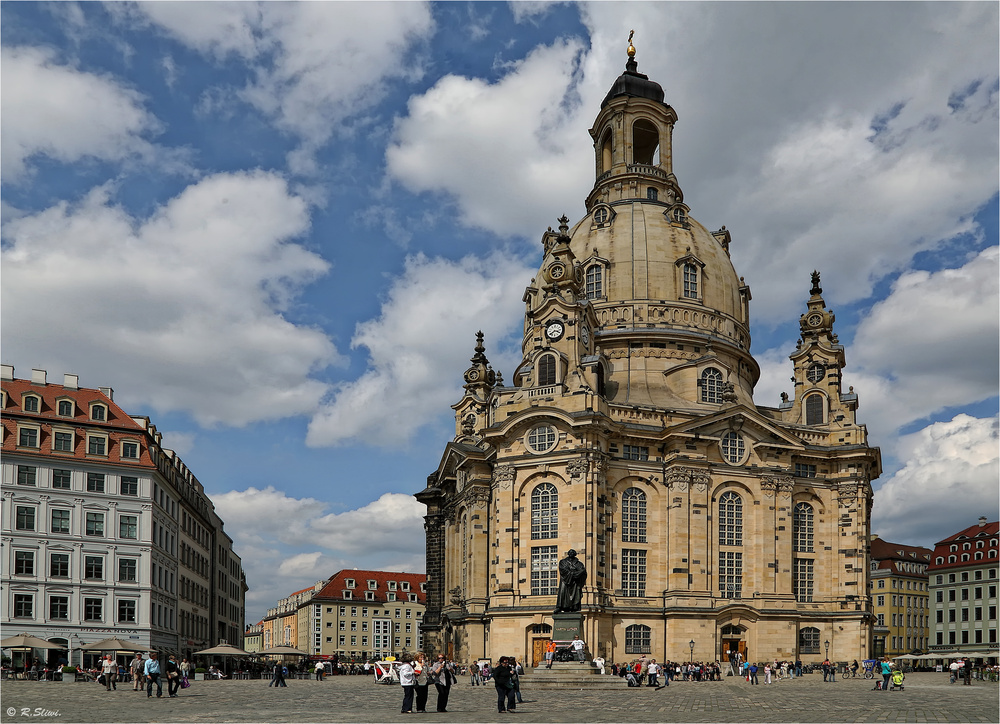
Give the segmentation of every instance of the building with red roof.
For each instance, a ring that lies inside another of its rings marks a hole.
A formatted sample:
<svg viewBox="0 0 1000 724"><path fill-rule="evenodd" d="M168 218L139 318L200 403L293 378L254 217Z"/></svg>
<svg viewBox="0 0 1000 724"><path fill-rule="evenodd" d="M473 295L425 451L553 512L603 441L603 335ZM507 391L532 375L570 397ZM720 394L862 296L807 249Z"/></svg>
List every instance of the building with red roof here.
<svg viewBox="0 0 1000 724"><path fill-rule="evenodd" d="M0 619L6 630L24 631L67 647L49 652L49 664L64 659L86 661L79 646L113 636L133 642L136 646L186 656L224 640L239 642L243 635L246 583L241 561L201 483L173 451L162 446L162 436L147 417L130 415L115 403L111 387L80 388L77 375L65 374L62 385L49 382L45 370L33 370L31 379L15 379L13 367L0 365L0 410L2 414L2 522L4 541Z"/></svg>
<svg viewBox="0 0 1000 724"><path fill-rule="evenodd" d="M934 616L932 642L930 647L932 652L960 652L964 655L989 652L994 657L998 651L997 591L1000 542L1000 521L989 522L985 516L975 524L937 543L929 566L931 598Z"/></svg>
<svg viewBox="0 0 1000 724"><path fill-rule="evenodd" d="M877 620L872 633L872 655L878 657L887 655L893 656L925 650L929 643L928 636L931 613L929 605L928 574L932 551L927 548L891 543L873 535L870 545L871 588L872 608Z"/></svg>

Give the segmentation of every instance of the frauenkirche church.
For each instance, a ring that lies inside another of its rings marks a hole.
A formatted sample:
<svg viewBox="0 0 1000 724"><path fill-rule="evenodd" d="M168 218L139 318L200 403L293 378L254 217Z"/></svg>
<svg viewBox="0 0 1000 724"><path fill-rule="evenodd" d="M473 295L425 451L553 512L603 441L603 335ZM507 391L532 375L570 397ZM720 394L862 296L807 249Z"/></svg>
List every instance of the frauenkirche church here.
<svg viewBox="0 0 1000 724"><path fill-rule="evenodd" d="M574 548L588 571L581 604L582 637L592 655L620 662L645 652L660 660L723 660L735 650L752 659L854 660L868 655L872 617L868 601L871 481L880 475L880 451L868 444L866 427L856 422L857 395L840 382L845 360L815 272L791 360L794 390L775 407L759 406L752 395L761 370L750 351L749 287L732 267L728 230L709 231L692 217L672 168L672 133L677 116L659 85L638 71L631 43L626 67L603 101L593 126L596 181L586 201L587 215L571 227L565 217L543 234L544 261L524 293L523 359L506 385L488 363L481 333L455 410L456 434L417 499L426 505L427 607L422 628L427 650L447 652L459 661L510 655L535 665L552 635L559 560Z"/></svg>

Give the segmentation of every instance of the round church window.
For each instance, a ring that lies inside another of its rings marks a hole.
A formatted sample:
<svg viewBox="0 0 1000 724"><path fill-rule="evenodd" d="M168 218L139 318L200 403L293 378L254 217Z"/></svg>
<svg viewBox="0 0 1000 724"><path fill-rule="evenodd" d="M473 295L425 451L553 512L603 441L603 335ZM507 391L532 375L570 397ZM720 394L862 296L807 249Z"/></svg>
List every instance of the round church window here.
<svg viewBox="0 0 1000 724"><path fill-rule="evenodd" d="M807 369L806 377L811 382L816 383L820 381L825 377L826 373L825 366L816 362Z"/></svg>
<svg viewBox="0 0 1000 724"><path fill-rule="evenodd" d="M723 458L729 463L733 465L740 465L744 460L746 451L745 447L745 443L741 435L731 431L724 434L720 442Z"/></svg>
<svg viewBox="0 0 1000 724"><path fill-rule="evenodd" d="M547 452L555 446L556 440L556 431L551 425L541 425L532 428L528 434L527 441L527 445L532 451L540 453Z"/></svg>

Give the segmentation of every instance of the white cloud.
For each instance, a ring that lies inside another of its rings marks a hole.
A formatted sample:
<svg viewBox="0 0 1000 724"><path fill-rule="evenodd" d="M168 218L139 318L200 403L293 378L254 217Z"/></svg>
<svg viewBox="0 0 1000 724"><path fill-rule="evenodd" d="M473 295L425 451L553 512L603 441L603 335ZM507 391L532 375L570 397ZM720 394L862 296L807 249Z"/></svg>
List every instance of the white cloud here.
<svg viewBox="0 0 1000 724"><path fill-rule="evenodd" d="M407 115L397 120L394 137L385 154L390 175L413 192L442 191L454 197L462 223L504 235L521 234L537 237L563 213L578 207L588 189L586 180L593 167L585 138L566 134L567 126L581 129L580 105L565 97L575 76L582 47L577 41L558 41L554 45L537 48L494 85L479 79L447 75L422 95L410 98ZM588 106L588 115L597 106Z"/></svg>
<svg viewBox="0 0 1000 724"><path fill-rule="evenodd" d="M421 572L424 568L422 539L424 507L409 495L388 493L359 508L338 513L326 513L330 504L311 498L293 498L270 486L264 489L251 488L212 496L217 511L226 523L226 531L234 539L234 548L241 557L250 588L248 595L248 619L258 617L279 599L326 578L345 568Z"/></svg>
<svg viewBox="0 0 1000 724"><path fill-rule="evenodd" d="M858 390L868 427L886 434L944 408L974 403L997 395L997 372L1000 367L1000 248L994 246L985 250L958 269L945 269L932 273L921 271L904 274L893 284L890 294L862 318L846 358L858 367L845 370L845 381Z"/></svg>
<svg viewBox="0 0 1000 724"><path fill-rule="evenodd" d="M110 202L107 188L96 188L76 205L66 203L9 221L4 227L2 303L4 310L3 336L5 361L78 373L85 385L114 384L126 405L148 404L160 411L188 411L202 424L240 424L311 412L327 388L309 375L339 359L335 349L323 332L291 323L283 314L304 286L326 272L329 266L319 256L290 241L309 230L306 202L290 193L283 178L260 171L216 174L188 187L146 219L137 219ZM115 380L106 379L109 357L115 360Z"/></svg>
<svg viewBox="0 0 1000 724"><path fill-rule="evenodd" d="M119 161L134 156L152 157L156 149L143 137L159 132L161 124L143 107L144 99L139 93L122 85L112 78L85 72L57 62L54 52L41 48L20 46L0 48L0 79L3 89L0 123L0 151L4 184L16 182L24 175L33 156L44 155L61 162L69 163L88 158Z"/></svg>
<svg viewBox="0 0 1000 724"><path fill-rule="evenodd" d="M486 335L487 354L496 369L515 363L514 357L496 353L495 342L520 325L522 291L535 271L500 251L484 259L469 256L457 262L420 255L408 257L403 275L395 281L384 302L378 318L358 324L351 347L365 347L369 353L368 371L356 380L338 385L331 401L311 421L306 441L311 446L331 445L354 439L389 446L407 442L414 432L460 398L462 375L475 346L474 331L481 328Z"/></svg>
<svg viewBox="0 0 1000 724"><path fill-rule="evenodd" d="M1000 507L1000 490L996 484L1000 475L1000 458L998 454L998 417L979 419L962 414L949 421L936 423L901 439L901 448L907 464L884 483L875 493L872 530L886 540L928 546L976 522L982 514L995 521Z"/></svg>
<svg viewBox="0 0 1000 724"><path fill-rule="evenodd" d="M288 156L295 173L314 173L313 153L350 119L359 117L385 94L387 80L419 78L420 66L412 57L416 46L431 35L435 27L428 4L416 2L398 3L139 3L130 15L134 20L140 14L188 46L219 61L236 56L248 65L254 76L240 95L279 127L299 138L304 144Z"/></svg>

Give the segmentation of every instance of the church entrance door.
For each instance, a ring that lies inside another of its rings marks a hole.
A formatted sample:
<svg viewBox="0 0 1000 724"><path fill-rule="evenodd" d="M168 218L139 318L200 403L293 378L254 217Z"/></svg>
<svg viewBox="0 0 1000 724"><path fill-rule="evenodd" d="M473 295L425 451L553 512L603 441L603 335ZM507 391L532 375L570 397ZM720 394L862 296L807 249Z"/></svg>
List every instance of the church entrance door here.
<svg viewBox="0 0 1000 724"><path fill-rule="evenodd" d="M545 652L547 645L551 639L547 638L536 638L532 640L532 668L538 667L540 663L544 663L545 657Z"/></svg>

